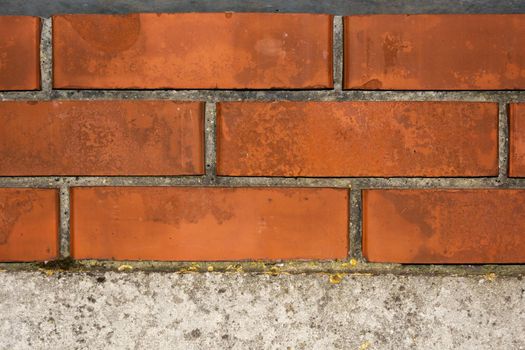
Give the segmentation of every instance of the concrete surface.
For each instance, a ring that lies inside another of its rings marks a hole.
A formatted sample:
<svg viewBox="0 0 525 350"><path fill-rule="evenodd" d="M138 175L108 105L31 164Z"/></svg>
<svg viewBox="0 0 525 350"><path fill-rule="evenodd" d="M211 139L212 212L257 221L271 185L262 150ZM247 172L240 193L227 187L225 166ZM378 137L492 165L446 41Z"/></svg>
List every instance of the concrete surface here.
<svg viewBox="0 0 525 350"><path fill-rule="evenodd" d="M0 349L215 349L222 348L245 349L453 349L525 349L525 281L520 277L501 278L493 275L483 277L377 276L345 276L339 284L331 284L327 274L269 276L271 275L202 273L192 274L119 272L58 273L48 276L40 272L2 272L0 276Z"/></svg>

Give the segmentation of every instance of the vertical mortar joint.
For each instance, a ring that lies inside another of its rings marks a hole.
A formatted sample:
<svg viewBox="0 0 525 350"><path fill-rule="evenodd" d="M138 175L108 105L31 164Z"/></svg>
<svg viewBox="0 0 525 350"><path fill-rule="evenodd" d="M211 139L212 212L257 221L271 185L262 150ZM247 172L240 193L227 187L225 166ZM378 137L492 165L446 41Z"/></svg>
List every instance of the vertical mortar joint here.
<svg viewBox="0 0 525 350"><path fill-rule="evenodd" d="M354 259L360 262L363 261L362 246L362 227L361 223L362 201L362 188L357 186L353 185L350 190L349 199L349 209L350 213L349 218L349 259Z"/></svg>
<svg viewBox="0 0 525 350"><path fill-rule="evenodd" d="M499 182L504 182L508 177L509 153L509 133L508 110L508 101L498 102L498 120L498 159L499 173L498 178Z"/></svg>
<svg viewBox="0 0 525 350"><path fill-rule="evenodd" d="M343 79L343 20L342 16L334 16L333 21L333 69L334 91L342 91Z"/></svg>
<svg viewBox="0 0 525 350"><path fill-rule="evenodd" d="M68 258L70 255L70 194L68 185L64 185L59 188L59 193L60 225L59 239L60 247L60 258Z"/></svg>
<svg viewBox="0 0 525 350"><path fill-rule="evenodd" d="M205 140L205 175L207 183L215 183L216 171L216 161L217 157L216 152L216 104L213 102L206 102L205 107L205 122L204 126L205 134L204 136Z"/></svg>
<svg viewBox="0 0 525 350"><path fill-rule="evenodd" d="M42 21L41 35L40 56L41 89L43 94L49 99L51 97L52 87L52 20L51 18L43 18Z"/></svg>

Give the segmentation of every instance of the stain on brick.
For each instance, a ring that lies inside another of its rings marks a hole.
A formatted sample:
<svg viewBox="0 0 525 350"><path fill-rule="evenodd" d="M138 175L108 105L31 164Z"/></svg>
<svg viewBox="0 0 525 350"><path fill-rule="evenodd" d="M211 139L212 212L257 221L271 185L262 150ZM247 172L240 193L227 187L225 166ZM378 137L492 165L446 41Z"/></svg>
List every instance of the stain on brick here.
<svg viewBox="0 0 525 350"><path fill-rule="evenodd" d="M18 221L22 215L29 213L33 208L33 202L35 199L30 192L25 196L21 193L13 193L12 196L2 198L3 200L0 204L0 245L7 244L9 236L13 230L14 226Z"/></svg>
<svg viewBox="0 0 525 350"><path fill-rule="evenodd" d="M141 30L141 23L139 14L131 14L127 15L114 15L105 17L104 25L101 25L99 16L85 16L82 21L75 20L75 17L66 16L65 19L72 28L86 44L106 53L115 55L120 52L130 49L138 40Z"/></svg>

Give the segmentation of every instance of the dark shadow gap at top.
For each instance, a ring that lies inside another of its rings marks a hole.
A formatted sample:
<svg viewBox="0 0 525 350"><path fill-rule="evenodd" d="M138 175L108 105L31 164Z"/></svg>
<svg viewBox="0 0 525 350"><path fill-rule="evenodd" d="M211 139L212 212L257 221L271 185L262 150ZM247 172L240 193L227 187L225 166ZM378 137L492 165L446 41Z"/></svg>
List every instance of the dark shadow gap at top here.
<svg viewBox="0 0 525 350"><path fill-rule="evenodd" d="M225 12L229 11L238 12L312 13L325 13L337 15L378 14L459 13L525 13L525 0L507 0L503 1L487 0L405 0L401 1L381 0L295 0L288 1L276 0L124 0L53 0L0 0L0 15L28 15L48 17L54 14L83 13L123 13L146 12Z"/></svg>

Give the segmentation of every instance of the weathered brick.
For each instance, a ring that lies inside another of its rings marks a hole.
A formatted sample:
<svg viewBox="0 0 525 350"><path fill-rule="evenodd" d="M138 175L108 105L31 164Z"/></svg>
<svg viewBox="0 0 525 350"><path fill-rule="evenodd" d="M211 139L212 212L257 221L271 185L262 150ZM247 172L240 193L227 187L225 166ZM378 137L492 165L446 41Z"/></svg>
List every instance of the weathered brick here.
<svg viewBox="0 0 525 350"><path fill-rule="evenodd" d="M514 177L525 177L525 103L518 104L511 104L509 108L509 132L510 136L509 143L509 176Z"/></svg>
<svg viewBox="0 0 525 350"><path fill-rule="evenodd" d="M59 216L58 191L54 189L0 188L0 261L4 262L27 261L41 261L52 260L58 257L59 250L58 239Z"/></svg>
<svg viewBox="0 0 525 350"><path fill-rule="evenodd" d="M429 176L489 176L498 174L498 109L496 103L431 102L226 102L218 104L218 159L217 170L220 175L267 176Z"/></svg>
<svg viewBox="0 0 525 350"><path fill-rule="evenodd" d="M149 101L60 101L26 102L18 101L0 102L0 176L66 175L76 176L89 175L166 175L203 174L203 104L195 102Z"/></svg>
<svg viewBox="0 0 525 350"><path fill-rule="evenodd" d="M347 257L348 245L348 194L346 189L286 188L191 188L173 187L169 188L141 187L89 187L72 189L72 256L77 259L155 260L210 261L224 260L295 259L341 259Z"/></svg>
<svg viewBox="0 0 525 350"><path fill-rule="evenodd" d="M137 89L176 88L205 89L264 89L277 88L296 89L332 87L332 16L305 14L223 13L187 13L183 14L81 15L53 16L54 88L133 88Z"/></svg>
<svg viewBox="0 0 525 350"><path fill-rule="evenodd" d="M40 20L38 17L16 16L0 16L0 90L35 90L40 89Z"/></svg>
<svg viewBox="0 0 525 350"><path fill-rule="evenodd" d="M344 18L345 48L344 86L348 89L451 90L480 90L525 89L525 46L522 41L525 36L525 15L519 14L496 15L492 14L466 15L380 15L350 16Z"/></svg>
<svg viewBox="0 0 525 350"><path fill-rule="evenodd" d="M525 190L483 189L473 189L445 190L428 189L424 190L363 190L363 253L366 259L373 262L411 263L525 263L525 221L522 213L525 206Z"/></svg>

